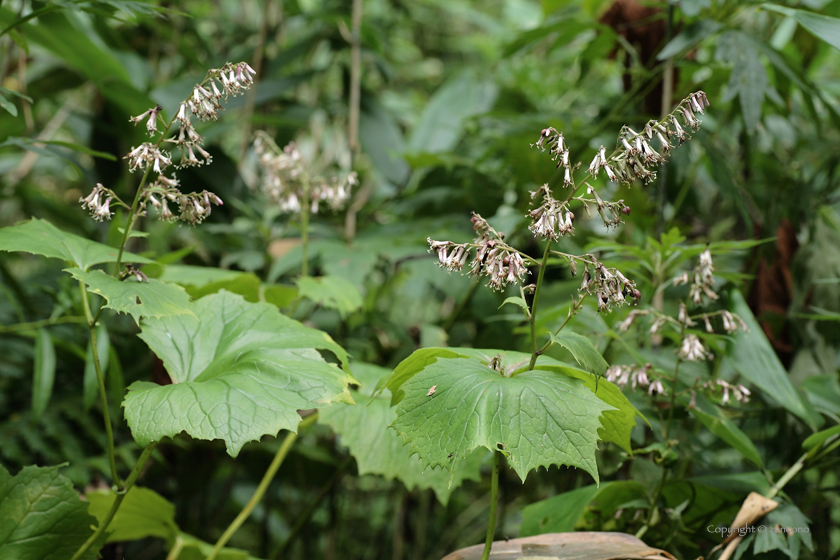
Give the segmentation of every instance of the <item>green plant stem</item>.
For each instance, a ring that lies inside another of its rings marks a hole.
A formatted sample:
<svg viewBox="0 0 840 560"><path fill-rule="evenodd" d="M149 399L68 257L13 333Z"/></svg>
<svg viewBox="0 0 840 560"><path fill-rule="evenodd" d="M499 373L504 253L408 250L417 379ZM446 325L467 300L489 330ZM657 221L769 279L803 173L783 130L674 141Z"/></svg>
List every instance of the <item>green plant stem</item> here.
<svg viewBox="0 0 840 560"><path fill-rule="evenodd" d="M177 560L184 546L184 542L182 536L180 535L176 538L175 543L167 556L166 560Z"/></svg>
<svg viewBox="0 0 840 560"><path fill-rule="evenodd" d="M803 468L809 453L804 453L796 463L789 468L767 493L765 496L770 499L774 498L791 479Z"/></svg>
<svg viewBox="0 0 840 560"><path fill-rule="evenodd" d="M451 329L457 319L466 307L476 292L480 285L480 281L473 281L468 291L463 298L459 302L441 326L442 329L447 332Z"/></svg>
<svg viewBox="0 0 840 560"><path fill-rule="evenodd" d="M679 367L681 363L681 358L677 355L672 382L670 399L670 403L667 423L664 430L663 441L667 446L667 441L669 437L673 421L675 404L676 404L677 384ZM685 332L685 324L681 324L679 340L682 340Z"/></svg>
<svg viewBox="0 0 840 560"><path fill-rule="evenodd" d="M557 336L566 326L570 321L579 311L586 296L584 293L581 297L574 301L572 308L566 319L564 321L554 332L554 336ZM552 346L553 346L554 342L551 338L539 349L538 353L541 355Z"/></svg>
<svg viewBox="0 0 840 560"><path fill-rule="evenodd" d="M238 515L217 541L212 551L206 560L215 560L225 545L247 519L255 507L261 500L297 437L297 433L289 432L277 452L254 493L248 502ZM298 432L316 421L318 415L315 413L302 420L298 427Z"/></svg>
<svg viewBox="0 0 840 560"><path fill-rule="evenodd" d="M530 313L530 329L532 341L532 354L528 369L529 371L534 369L537 358L540 353L537 348L536 325L536 312L543 282L551 245L551 240L547 240L545 249L539 271Z"/></svg>
<svg viewBox="0 0 840 560"><path fill-rule="evenodd" d="M134 200L130 209L128 219L125 225L123 236L119 249L117 259L115 264L114 277L119 278L122 259L127 242L130 236L130 232L133 226L137 216L137 208L148 176L151 170L150 164L146 169L136 192Z"/></svg>
<svg viewBox="0 0 840 560"><path fill-rule="evenodd" d="M86 323L89 321L85 317L73 316L65 316L51 319L48 319L25 323L21 323L7 326L0 326L0 333L8 333L31 330L36 330L40 328L59 324L76 323Z"/></svg>
<svg viewBox="0 0 840 560"><path fill-rule="evenodd" d="M660 479L653 496L650 509L644 525L638 530L634 537L641 539L648 530L651 525L656 507L667 477L668 470L663 467Z"/></svg>
<svg viewBox="0 0 840 560"><path fill-rule="evenodd" d="M352 457L348 456L341 464L329 480L319 491L315 498L297 518L294 525L291 530L288 537L277 552L272 556L275 560L283 558L286 553L319 505L324 498L352 461Z"/></svg>
<svg viewBox="0 0 840 560"><path fill-rule="evenodd" d="M84 284L80 280L79 283L85 315L87 318L95 372L96 372L107 438L107 449L111 474L113 482L121 492L124 489L123 484L118 475L115 462L115 450L113 434L109 408L102 370L98 352L96 334L96 321L91 315L87 292Z"/></svg>
<svg viewBox="0 0 840 560"><path fill-rule="evenodd" d="M499 473L503 455L500 451L496 450L494 453L493 470L492 470L490 502L490 515L484 549L480 560L488 560L490 555L495 533L497 515L498 501Z"/></svg>
<svg viewBox="0 0 840 560"><path fill-rule="evenodd" d="M140 474L156 445L156 441L152 443L144 449L137 463L125 483L125 488L117 493L115 500L105 517L99 525L96 530L78 550L74 555L71 560L77 560L83 556L90 548L94 543L98 541L107 529L117 512L122 502L125 498L127 494L135 484Z"/></svg>
<svg viewBox="0 0 840 560"><path fill-rule="evenodd" d="M308 277L308 234L310 206L310 188L309 179L304 175L302 180L303 186L303 202L301 206L301 213L300 218L301 228L302 250L301 277Z"/></svg>

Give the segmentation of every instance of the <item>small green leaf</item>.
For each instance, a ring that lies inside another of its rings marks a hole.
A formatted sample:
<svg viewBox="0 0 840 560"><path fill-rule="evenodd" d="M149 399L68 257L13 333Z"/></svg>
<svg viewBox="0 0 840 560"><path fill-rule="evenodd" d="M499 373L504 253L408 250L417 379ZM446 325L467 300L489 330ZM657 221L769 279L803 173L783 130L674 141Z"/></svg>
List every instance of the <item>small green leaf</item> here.
<svg viewBox="0 0 840 560"><path fill-rule="evenodd" d="M8 100L0 93L0 106L14 117L17 117L18 111L17 113L17 108L14 103Z"/></svg>
<svg viewBox="0 0 840 560"><path fill-rule="evenodd" d="M716 21L703 19L690 25L678 34L669 42L664 46L657 56L657 60L666 60L696 45L704 39L721 29L722 25Z"/></svg>
<svg viewBox="0 0 840 560"><path fill-rule="evenodd" d="M516 296L514 297L508 297L499 307L499 309L507 304L512 304L516 305L520 307L528 313L531 311L526 301L522 297Z"/></svg>
<svg viewBox="0 0 840 560"><path fill-rule="evenodd" d="M302 277L297 280L297 284L300 296L315 302L324 307L337 310L343 318L360 308L364 302L361 294L356 286L340 277L331 276L319 277L321 278Z"/></svg>
<svg viewBox="0 0 840 560"><path fill-rule="evenodd" d="M389 405L390 396L382 395L365 404L353 405L337 404L320 411L319 421L330 426L341 438L341 443L347 446L357 462L359 475L376 474L389 479L397 478L408 488L432 489L442 504L446 505L451 494L465 480L480 480L480 465L487 451L477 450L470 454L455 474L443 468L424 469L421 461L389 426L396 419L396 410ZM353 375L363 384L359 390L350 390L355 402L366 403L373 391L376 381L389 373L387 369L367 364L352 364Z"/></svg>
<svg viewBox="0 0 840 560"><path fill-rule="evenodd" d="M284 430L296 431L300 420L297 410L324 407L333 402L353 402L346 385L354 381L353 377L335 365L325 362L316 349L330 350L346 367L348 354L325 333L305 326L280 314L275 306L265 303L248 303L240 296L223 291L192 302L190 314L143 320L140 336L161 359L173 383L165 386L147 382L136 382L130 386L124 402L125 416L135 440L143 447L152 442L184 432L198 439L223 439L230 455L236 456L245 443Z"/></svg>
<svg viewBox="0 0 840 560"><path fill-rule="evenodd" d="M188 294L194 299L198 299L207 295L219 292L223 289L229 292L238 294L243 296L246 301L252 302L256 302L260 300L261 281L257 276L251 273L243 273L235 277L218 280L199 287L190 286L186 288Z"/></svg>
<svg viewBox="0 0 840 560"><path fill-rule="evenodd" d="M8 89L4 87L0 86L0 93L6 95L10 95L18 97L24 99L30 103L34 103L33 102L32 98L20 92L13 90Z"/></svg>
<svg viewBox="0 0 840 560"><path fill-rule="evenodd" d="M699 420L714 434L738 451L743 456L757 466L763 469L763 463L760 455L750 438L727 417L721 409L702 395L696 394L696 406L690 409L691 414ZM685 397L681 397L680 401L687 406L689 400Z"/></svg>
<svg viewBox="0 0 840 560"><path fill-rule="evenodd" d="M0 558L20 560L65 560L71 557L92 533L91 526L96 524L96 519L87 513L87 503L82 501L69 479L59 473L59 467L25 467L14 477L0 465ZM96 558L98 550L93 546L83 558L89 560Z"/></svg>
<svg viewBox="0 0 840 560"><path fill-rule="evenodd" d="M85 270L96 264L113 262L117 260L118 249L77 236L60 230L45 220L33 219L13 226L0 229L0 251L20 251L68 261ZM126 252L123 255L123 262L138 263L149 263L154 261Z"/></svg>
<svg viewBox="0 0 840 560"><path fill-rule="evenodd" d="M592 343L587 337L571 331L564 330L556 335L552 334L550 336L552 342L568 349L579 365L588 371L598 376L602 376L608 367L607 363Z"/></svg>
<svg viewBox="0 0 840 560"><path fill-rule="evenodd" d="M797 22L809 31L836 49L840 49L840 19L812 12L794 9L774 4L763 4L761 8L781 13L793 18Z"/></svg>
<svg viewBox="0 0 840 560"><path fill-rule="evenodd" d="M91 342L88 342L83 381L83 405L85 410L89 410L93 405L98 395L98 384ZM99 324L96 329L97 345L97 349L100 365L103 375L108 371L109 359L109 351L110 343L107 330L104 324Z"/></svg>
<svg viewBox="0 0 840 560"><path fill-rule="evenodd" d="M602 412L615 409L594 395L580 380L556 373L538 369L508 377L474 357L438 358L399 386L405 395L397 406L397 419L391 424L418 455L425 466L442 466L455 472L461 461L474 449L480 447L504 451L509 463L523 481L530 471L541 466L566 465L582 468L599 480L595 457ZM501 368L508 373L516 364L510 363L525 354L509 352L501 360ZM494 350L485 350L492 355L499 354Z"/></svg>
<svg viewBox="0 0 840 560"><path fill-rule="evenodd" d="M38 421L46 409L48 405L52 392L54 382L56 366L56 357L53 342L48 332L44 329L38 329L35 340L35 350L32 403L33 420Z"/></svg>
<svg viewBox="0 0 840 560"><path fill-rule="evenodd" d="M807 451L810 451L820 446L825 441L833 436L840 434L840 424L832 427L815 433L810 436L802 443L802 447Z"/></svg>
<svg viewBox="0 0 840 560"><path fill-rule="evenodd" d="M294 299L298 296L298 289L292 286L288 286L277 284L266 286L263 291L263 297L265 301L274 305L280 308L284 308L290 305Z"/></svg>
<svg viewBox="0 0 840 560"><path fill-rule="evenodd" d="M551 498L533 503L525 507L522 512L522 525L520 531L520 536L529 536L548 533L557 533L572 532L578 520L584 512L587 506L597 495L600 489L603 489L614 483L606 482L599 487L595 485L590 485L560 494Z"/></svg>
<svg viewBox="0 0 840 560"><path fill-rule="evenodd" d="M108 536L106 542L113 542L139 540L148 537L159 537L168 541L174 539L180 532L175 520L175 506L151 489L135 486L127 494L108 528ZM106 516L116 497L112 491L97 490L86 494L89 504L88 512L101 523Z"/></svg>
<svg viewBox="0 0 840 560"><path fill-rule="evenodd" d="M214 282L228 280L232 280L244 274L243 272L217 268L186 265L169 264L165 266L163 272L159 278L161 281L175 283L185 286L193 286L200 288Z"/></svg>
<svg viewBox="0 0 840 560"><path fill-rule="evenodd" d="M89 292L102 296L106 301L105 306L118 312L130 314L139 325L140 317L155 318L180 315L192 315L189 305L190 297L183 288L174 284L169 284L156 279L151 279L147 282L140 282L131 277L121 281L98 270L87 272L77 268L66 269L76 279L86 284Z"/></svg>

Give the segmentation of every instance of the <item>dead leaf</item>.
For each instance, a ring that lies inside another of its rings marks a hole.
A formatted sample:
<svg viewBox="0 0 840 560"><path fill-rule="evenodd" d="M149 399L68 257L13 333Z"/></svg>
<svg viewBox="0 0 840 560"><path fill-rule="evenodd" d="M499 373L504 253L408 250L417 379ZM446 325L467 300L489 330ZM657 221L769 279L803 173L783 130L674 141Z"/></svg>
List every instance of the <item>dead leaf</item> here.
<svg viewBox="0 0 840 560"><path fill-rule="evenodd" d="M629 534L605 532L575 532L573 533L554 533L494 542L491 551L491 560L511 560L515 559L530 560L676 560L674 556L665 551L648 546L643 541ZM476 545L451 553L441 560L479 560L485 545Z"/></svg>

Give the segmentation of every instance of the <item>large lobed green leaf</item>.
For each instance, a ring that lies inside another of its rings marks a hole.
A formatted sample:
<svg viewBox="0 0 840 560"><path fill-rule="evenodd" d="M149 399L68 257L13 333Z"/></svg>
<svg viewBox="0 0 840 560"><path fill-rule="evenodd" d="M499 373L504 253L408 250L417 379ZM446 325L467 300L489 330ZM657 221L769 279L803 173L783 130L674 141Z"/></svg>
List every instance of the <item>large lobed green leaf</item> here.
<svg viewBox="0 0 840 560"><path fill-rule="evenodd" d="M246 442L284 430L296 431L300 418L296 410L323 407L333 402L353 402L347 387L354 379L350 374L323 359L317 349L330 350L346 367L348 354L325 333L305 326L280 314L275 306L264 303L248 303L240 296L222 291L192 303L190 308L194 316L183 315L144 320L140 336L162 360L173 383L163 386L147 382L136 382L130 386L124 403L126 419L138 444L144 447L152 442L184 432L198 439L223 439L230 455L236 456Z"/></svg>
<svg viewBox="0 0 840 560"><path fill-rule="evenodd" d="M424 469L421 461L389 426L396 418L396 410L389 405L390 396L382 395L369 399L376 381L389 373L387 369L367 364L352 364L354 375L362 385L359 390L351 390L351 394L358 403L367 403L354 406L338 404L321 411L319 421L331 426L356 459L359 475L374 474L390 479L397 478L408 488L432 489L445 506L451 494L465 480L480 480L480 465L487 451L478 450L471 453L455 473L439 467Z"/></svg>
<svg viewBox="0 0 840 560"><path fill-rule="evenodd" d="M131 277L124 280L119 280L99 270L86 272L78 268L66 269L76 279L86 284L89 292L102 296L106 301L105 306L118 312L130 314L139 325L141 317L154 318L193 314L190 308L190 297L182 287L152 279L147 282L140 282Z"/></svg>
<svg viewBox="0 0 840 560"><path fill-rule="evenodd" d="M59 467L46 467L26 466L14 477L0 465L0 558L20 560L65 560L71 557L91 534L91 527L97 521L87 513L87 504L80 499L70 480L59 473ZM93 548L82 558L94 559L98 551Z"/></svg>
<svg viewBox="0 0 840 560"><path fill-rule="evenodd" d="M527 364L526 354L508 352L500 354L500 367L509 377L488 366L489 356L500 353L493 350L437 349L440 355L420 350L418 359L406 359L422 366L412 375L398 367L394 375L402 380L396 386L403 395L397 406L397 419L391 424L427 466L441 466L454 471L472 450L479 447L503 451L514 469L523 481L530 470L543 466L566 465L584 469L598 480L595 456L603 412L617 410L599 398L580 380L558 372L541 369L522 371L520 364Z"/></svg>
<svg viewBox="0 0 840 560"><path fill-rule="evenodd" d="M107 245L89 240L74 234L64 232L45 220L31 219L31 220L0 229L0 251L27 252L51 258L57 258L71 262L85 271L92 265L117 261L118 249ZM154 262L146 258L126 252L123 255L123 262L140 263Z"/></svg>

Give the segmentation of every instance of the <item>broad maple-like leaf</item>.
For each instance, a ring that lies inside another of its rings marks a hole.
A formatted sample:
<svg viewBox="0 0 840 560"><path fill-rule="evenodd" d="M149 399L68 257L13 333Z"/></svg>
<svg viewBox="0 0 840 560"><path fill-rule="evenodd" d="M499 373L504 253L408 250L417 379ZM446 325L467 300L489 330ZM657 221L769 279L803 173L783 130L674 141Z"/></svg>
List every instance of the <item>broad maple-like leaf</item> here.
<svg viewBox="0 0 840 560"><path fill-rule="evenodd" d="M70 480L59 473L59 467L25 467L14 477L0 465L0 558L23 560L64 560L71 557L92 533L91 526L96 524L96 519L87 513L88 505L80 499ZM98 548L92 547L83 558L92 559L96 557Z"/></svg>
<svg viewBox="0 0 840 560"><path fill-rule="evenodd" d="M512 352L501 353L493 350L471 350L472 357L459 353L460 349L436 349L447 355L456 354L460 357L438 357L432 364L433 353L425 352L420 361L421 369L412 375L398 367L394 375L400 374L403 380L398 387L404 395L397 406L397 419L391 424L427 466L444 466L452 471L476 447L503 451L512 467L523 481L530 470L543 466L566 465L582 468L599 480L595 458L602 414L616 408L601 400L580 380L558 372L539 369L524 371L520 365L528 355ZM487 365L493 355L498 355L495 369Z"/></svg>
<svg viewBox="0 0 840 560"><path fill-rule="evenodd" d="M98 270L87 272L77 268L66 269L76 279L86 284L89 292L102 296L106 301L105 306L118 312L130 314L139 325L141 317L156 318L175 315L193 315L190 306L190 297L182 287L152 279L147 282L140 282L131 277L121 281Z"/></svg>
<svg viewBox="0 0 840 560"><path fill-rule="evenodd" d="M118 249L61 230L45 220L33 219L13 226L0 229L0 250L14 252L27 252L51 258L57 258L73 263L84 271L95 264L116 262ZM154 262L146 258L126 252L123 255L123 262L142 263Z"/></svg>
<svg viewBox="0 0 840 560"><path fill-rule="evenodd" d="M130 386L124 403L126 419L138 444L143 447L166 436L172 437L183 431L198 439L224 439L229 454L236 456L246 442L259 439L263 435L276 435L281 429L296 431L300 418L296 410L323 407L336 401L353 402L347 387L355 379L336 365L325 362L316 349L330 350L346 367L347 355L326 333L306 327L282 315L271 304L247 302L240 296L223 291L191 303L191 309L195 316L178 316L144 320L140 336L162 360L173 382L165 386L147 382L136 382Z"/></svg>
<svg viewBox="0 0 840 560"><path fill-rule="evenodd" d="M320 411L319 421L331 426L356 459L359 475L374 474L390 479L397 478L408 488L432 489L442 504L446 505L451 494L465 480L480 480L480 465L487 452L480 450L472 452L454 473L442 468L424 468L422 462L389 425L396 419L396 410L389 405L390 395L383 395L370 399L376 381L391 372L387 369L367 364L352 364L354 375L362 385L360 389L350 391L354 398L360 404L353 406L338 404Z"/></svg>

